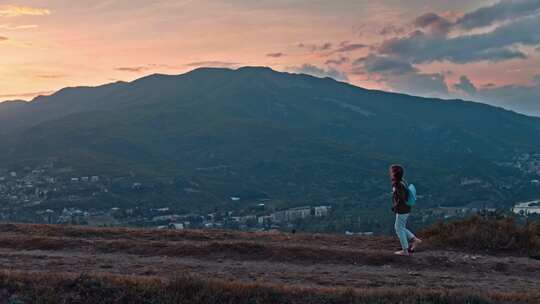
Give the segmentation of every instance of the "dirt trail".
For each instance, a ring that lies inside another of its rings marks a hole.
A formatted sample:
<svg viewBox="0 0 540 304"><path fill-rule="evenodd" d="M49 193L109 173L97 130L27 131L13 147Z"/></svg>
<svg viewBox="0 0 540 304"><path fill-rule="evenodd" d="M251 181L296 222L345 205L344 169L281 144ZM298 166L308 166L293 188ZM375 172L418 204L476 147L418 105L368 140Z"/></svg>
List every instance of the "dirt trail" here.
<svg viewBox="0 0 540 304"><path fill-rule="evenodd" d="M533 290L540 286L540 261L522 257L425 250L419 252L413 257L396 257L392 253L398 243L391 238L346 237L273 234L256 234L212 231L208 232L191 231L171 232L127 230L93 233L89 230L74 228L63 229L49 226L43 228L21 225L8 227L4 225L0 227L0 270L59 272L87 272L129 275L171 277L187 273L197 274L203 277L253 283L284 284L288 286L373 288L398 286L402 287L459 289L468 288L485 291L517 292Z"/></svg>

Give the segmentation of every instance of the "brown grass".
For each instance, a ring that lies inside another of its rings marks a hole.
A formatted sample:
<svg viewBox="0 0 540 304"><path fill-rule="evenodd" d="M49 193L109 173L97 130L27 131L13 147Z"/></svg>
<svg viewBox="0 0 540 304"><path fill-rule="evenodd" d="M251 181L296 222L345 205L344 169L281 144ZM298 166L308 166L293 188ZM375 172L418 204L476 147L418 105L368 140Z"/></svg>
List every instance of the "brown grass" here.
<svg viewBox="0 0 540 304"><path fill-rule="evenodd" d="M447 222L440 222L426 229L421 233L423 237L429 240L429 245L435 248L496 252L534 255L534 252L540 248L540 223L533 223L527 226L517 224L514 218L503 218L499 219L476 216L468 219L458 220Z"/></svg>
<svg viewBox="0 0 540 304"><path fill-rule="evenodd" d="M426 290L395 288L387 288L360 290L325 288L293 288L282 286L250 284L203 279L191 276L184 276L169 280L151 277L124 276L97 274L83 274L79 275L63 273L51 274L20 272L0 272L0 303L148 303L161 304L172 303L195 304L268 304L281 303L285 304L316 303L339 304L352 303L360 304L375 303L383 304L390 303L458 304L467 303L471 304L490 303L538 303L540 296L536 291L526 294L496 293L485 295L473 290Z"/></svg>
<svg viewBox="0 0 540 304"><path fill-rule="evenodd" d="M224 258L235 260L257 260L304 263L324 263L382 265L402 263L404 258L394 255L392 251L372 250L352 250L348 248L338 248L311 246L306 246L291 244L277 244L247 241L174 242L152 241L125 239L112 240L71 238L15 235L0 235L0 247L21 250L85 251L100 253L114 253L133 254L147 256L162 256L175 257L188 256L213 259ZM414 260L410 264L414 267Z"/></svg>

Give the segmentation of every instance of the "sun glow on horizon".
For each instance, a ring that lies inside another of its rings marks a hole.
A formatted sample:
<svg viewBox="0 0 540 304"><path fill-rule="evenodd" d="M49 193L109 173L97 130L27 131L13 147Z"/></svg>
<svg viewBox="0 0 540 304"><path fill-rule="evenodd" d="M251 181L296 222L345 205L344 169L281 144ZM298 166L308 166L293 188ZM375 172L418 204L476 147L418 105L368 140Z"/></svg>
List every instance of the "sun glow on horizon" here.
<svg viewBox="0 0 540 304"><path fill-rule="evenodd" d="M540 22L540 13L516 11L514 19L497 14L497 5L489 6L482 2L460 0L449 2L432 3L428 8L421 1L413 0L407 5L399 5L390 0L373 3L339 0L330 2L301 0L292 2L229 0L176 1L106 0L67 2L59 0L25 0L0 5L0 49L3 55L0 61L0 99L28 99L66 87L102 84L119 80L128 81L153 73L180 74L200 66L237 68L243 66L268 66L279 71L291 71L330 77L369 89L379 89L435 97L484 98L508 87L523 87L534 92L540 70L540 41L530 28ZM460 38L464 35L484 35L478 39L499 41L508 45L497 49L495 45L477 54ZM438 56L437 39L447 44L450 51L453 44L471 55L449 53ZM531 39L502 36L497 29L506 27ZM481 8L493 11L494 20L482 20L474 14ZM412 53L407 53L406 44L427 46Z"/></svg>

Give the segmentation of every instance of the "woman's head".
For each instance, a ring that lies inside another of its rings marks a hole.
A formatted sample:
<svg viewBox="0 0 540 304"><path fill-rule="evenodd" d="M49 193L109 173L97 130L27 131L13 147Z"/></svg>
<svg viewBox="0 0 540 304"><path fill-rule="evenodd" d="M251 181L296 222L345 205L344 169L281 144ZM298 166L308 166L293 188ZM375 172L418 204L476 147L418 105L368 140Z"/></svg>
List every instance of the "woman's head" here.
<svg viewBox="0 0 540 304"><path fill-rule="evenodd" d="M404 170L402 166L394 164L395 165L391 165L389 169L389 174L392 181L398 182L402 181L404 174Z"/></svg>

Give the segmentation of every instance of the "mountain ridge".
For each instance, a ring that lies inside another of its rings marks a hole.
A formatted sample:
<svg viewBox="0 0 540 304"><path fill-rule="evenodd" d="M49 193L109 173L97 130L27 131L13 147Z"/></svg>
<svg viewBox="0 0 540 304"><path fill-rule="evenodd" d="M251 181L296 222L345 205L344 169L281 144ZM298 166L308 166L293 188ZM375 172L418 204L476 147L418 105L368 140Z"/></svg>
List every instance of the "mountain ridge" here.
<svg viewBox="0 0 540 304"><path fill-rule="evenodd" d="M179 74L173 74L155 73L143 76L131 81L117 81L94 86L83 86L65 87L48 95L40 95L35 97L30 100L10 100L0 101L0 112L2 109L2 104L14 102L25 102L29 104L36 102L41 102L56 97L60 94L64 94L68 92L73 92L79 90L88 90L103 89L115 86L119 88L147 81L167 79L170 80L177 80L180 78L208 72L224 72L228 73L233 72L269 72L279 74L290 75L318 79L328 80L354 88L370 92L385 94L393 94L397 96L411 97L426 100L435 100L448 102L477 104L495 108L520 115L540 119L540 117L517 112L513 110L504 108L504 107L471 100L457 99L450 99L426 97L419 96L403 93L386 91L382 90L365 88L346 82L337 80L331 77L319 77L303 73L293 73L276 71L267 66L244 66L236 69L226 68L204 67L197 68L187 72Z"/></svg>
<svg viewBox="0 0 540 304"><path fill-rule="evenodd" d="M540 119L479 103L464 101L446 101L364 89L328 78L318 78L310 75L276 72L269 68L247 67L234 70L222 68L202 68L180 75L153 74L128 83L118 82L96 87L67 88L47 97L41 97L19 109L5 111L0 103L0 128L3 132L0 148L9 151L0 157L7 168L25 163L42 163L51 158L63 160L65 164L85 174L120 174L128 172L150 176L160 175L185 181L196 180L202 185L200 191L214 197L211 204L227 202L232 193L252 192L263 193L274 199L289 201L309 200L330 201L335 200L370 201L379 202L387 184L386 167L393 162L403 162L414 177L424 184L424 193L432 198L427 205L448 204L458 205L481 201L492 201L502 204L513 194L507 187L526 187L525 196L534 190L525 185L533 175L511 166L501 166L522 154L533 154L539 152ZM459 183L468 178L478 178L484 182L474 187L464 188ZM230 169L215 172L204 172L197 169L225 165ZM187 197L180 187L176 196Z"/></svg>

